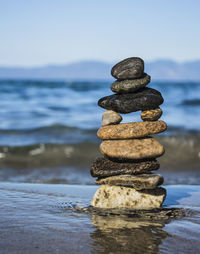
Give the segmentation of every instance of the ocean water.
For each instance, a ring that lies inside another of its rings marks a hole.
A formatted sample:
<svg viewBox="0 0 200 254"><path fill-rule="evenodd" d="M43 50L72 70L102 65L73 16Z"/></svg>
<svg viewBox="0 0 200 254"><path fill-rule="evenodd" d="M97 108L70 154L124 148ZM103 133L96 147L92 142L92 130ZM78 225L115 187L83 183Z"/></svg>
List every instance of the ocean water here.
<svg viewBox="0 0 200 254"><path fill-rule="evenodd" d="M161 107L164 113L161 119L168 123L168 129L164 134L154 135L165 148L165 154L159 159L161 166L158 172L164 176L167 195L163 208L150 211L107 211L95 209L89 206L92 197L98 187L94 185L94 180L90 175L90 166L93 160L100 155L98 148L100 142L96 135L96 130L100 127L103 110L97 106L98 99L112 93L109 89L110 84L105 82L77 82L11 81L0 81L0 206L0 253L134 253L167 253L175 253L194 254L199 253L200 217L200 123L200 83L179 82L152 82L150 86L160 91L163 95L165 102ZM140 112L123 115L123 122L131 122L140 121Z"/></svg>
<svg viewBox="0 0 200 254"><path fill-rule="evenodd" d="M96 136L96 131L101 125L101 119L102 115L105 110L97 106L97 102L101 97L112 94L109 82L72 82L1 80L0 87L0 180L19 181L47 181L81 183L92 183L91 178L88 177L88 169L90 164L95 157L99 156L98 147L100 141ZM148 86L159 90L162 94L165 100L162 106L163 112L162 118L168 125L168 129L165 133L157 135L159 140L163 143L166 148L166 154L161 160L164 169L173 170L177 169L184 170L191 169L198 170L199 166L200 152L199 133L200 135L200 82L152 82ZM131 122L140 121L140 112L123 115L123 122ZM81 177L79 177L81 169Z"/></svg>

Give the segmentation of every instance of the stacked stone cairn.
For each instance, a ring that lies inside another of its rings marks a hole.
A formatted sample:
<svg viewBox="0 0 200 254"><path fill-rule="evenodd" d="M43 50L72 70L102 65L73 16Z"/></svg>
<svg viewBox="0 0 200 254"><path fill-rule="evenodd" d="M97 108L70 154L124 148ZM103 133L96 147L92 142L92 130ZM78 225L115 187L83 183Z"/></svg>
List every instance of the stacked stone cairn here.
<svg viewBox="0 0 200 254"><path fill-rule="evenodd" d="M100 146L100 150L104 157L95 159L91 167L91 175L97 178L96 183L101 185L96 192L91 202L92 207L105 208L119 208L147 210L161 207L166 195L166 190L159 186L164 183L161 175L152 173L152 171L157 170L160 166L156 158L164 154L164 148L158 141L149 135L164 132L167 127L165 121L158 121L162 114L162 110L158 107L164 101L160 92L154 89L145 87L150 81L150 76L144 72L144 62L141 58L135 57L130 57L116 64L111 71L111 75L118 80L111 84L111 89L115 94L101 98L98 102L98 105L106 110L103 115L102 120L102 127L98 130L97 135L103 141ZM141 122L121 123L123 117L119 114L124 114L139 111L141 110Z"/></svg>

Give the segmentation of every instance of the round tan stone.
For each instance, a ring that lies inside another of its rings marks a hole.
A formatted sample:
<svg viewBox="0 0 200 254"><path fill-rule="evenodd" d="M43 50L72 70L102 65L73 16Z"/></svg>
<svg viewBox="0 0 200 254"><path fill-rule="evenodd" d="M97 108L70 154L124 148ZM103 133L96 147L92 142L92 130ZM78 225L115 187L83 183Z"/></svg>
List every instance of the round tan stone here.
<svg viewBox="0 0 200 254"><path fill-rule="evenodd" d="M112 140L107 140L102 142L100 146L100 150L102 154L112 158L118 158L133 159L138 160L136 159L154 158L158 157L164 154L164 148L158 141L153 138L140 138L142 139Z"/></svg>
<svg viewBox="0 0 200 254"><path fill-rule="evenodd" d="M150 122L145 122L125 123L115 125L105 126L99 129L97 133L97 135L100 139L104 140L111 139L122 139L139 138L158 133L165 131L167 127L166 123L163 121L158 121Z"/></svg>
<svg viewBox="0 0 200 254"><path fill-rule="evenodd" d="M164 180L162 176L157 174L141 174L139 175L124 175L112 176L98 179L94 182L97 184L107 184L112 185L127 186L127 185L131 186L135 189L138 190L149 189L153 189L157 187L162 184L163 184Z"/></svg>
<svg viewBox="0 0 200 254"><path fill-rule="evenodd" d="M138 191L133 188L129 187L116 186L106 185L101 185L95 193L91 202L91 206L99 208L105 208L109 209L114 208L124 208L138 210L148 210L156 208L160 208L162 205L166 196L166 190L163 188L159 187L155 189L149 190Z"/></svg>
<svg viewBox="0 0 200 254"><path fill-rule="evenodd" d="M111 110L106 110L108 111L105 111L102 117L102 126L110 125L113 124L117 124L121 122L122 120L122 119L121 115L116 112Z"/></svg>
<svg viewBox="0 0 200 254"><path fill-rule="evenodd" d="M144 121L157 121L162 115L162 109L158 108L155 109L142 111L141 114L141 119Z"/></svg>

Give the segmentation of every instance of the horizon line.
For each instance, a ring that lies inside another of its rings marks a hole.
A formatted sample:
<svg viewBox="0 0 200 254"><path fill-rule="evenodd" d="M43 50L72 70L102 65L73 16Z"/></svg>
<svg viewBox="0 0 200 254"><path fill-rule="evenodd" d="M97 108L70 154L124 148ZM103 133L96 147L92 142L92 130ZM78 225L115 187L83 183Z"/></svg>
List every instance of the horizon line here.
<svg viewBox="0 0 200 254"><path fill-rule="evenodd" d="M34 65L8 65L0 64L0 68L23 68L27 69L32 68L39 68L57 66L61 66L74 64L81 63L87 63L92 62L108 64L115 64L121 61L122 60L114 61L110 61L94 59L82 59L78 60L69 62L57 63L50 63ZM158 58L150 61L145 61L145 63L153 63L161 61L164 62L171 62L179 64L183 64L187 63L198 62L200 61L200 58L197 59L180 61L174 59L166 58Z"/></svg>

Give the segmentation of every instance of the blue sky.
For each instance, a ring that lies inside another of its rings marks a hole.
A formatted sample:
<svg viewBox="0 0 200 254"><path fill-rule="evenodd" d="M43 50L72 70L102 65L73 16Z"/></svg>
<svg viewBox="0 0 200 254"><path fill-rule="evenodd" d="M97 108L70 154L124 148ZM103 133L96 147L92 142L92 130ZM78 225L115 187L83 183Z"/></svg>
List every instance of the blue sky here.
<svg viewBox="0 0 200 254"><path fill-rule="evenodd" d="M60 64L82 60L99 60L113 62L131 56L139 56L148 61L164 58L180 61L193 60L200 59L200 0L98 0L0 0L0 65L13 66L38 66L48 64Z"/></svg>

